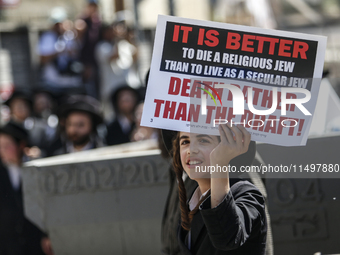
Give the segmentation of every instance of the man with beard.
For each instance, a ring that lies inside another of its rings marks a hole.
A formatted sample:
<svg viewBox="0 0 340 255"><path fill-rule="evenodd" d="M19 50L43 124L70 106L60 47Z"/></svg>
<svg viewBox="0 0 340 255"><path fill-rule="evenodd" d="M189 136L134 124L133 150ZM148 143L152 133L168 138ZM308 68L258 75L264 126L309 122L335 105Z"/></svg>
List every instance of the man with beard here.
<svg viewBox="0 0 340 255"><path fill-rule="evenodd" d="M95 148L101 147L104 145L99 137L98 137L96 129L99 124L102 123L101 108L100 103L95 99L91 97L82 95L74 95L69 97L65 104L60 111L60 134L52 143L49 147L47 154L49 156L64 154L81 151L88 150Z"/></svg>

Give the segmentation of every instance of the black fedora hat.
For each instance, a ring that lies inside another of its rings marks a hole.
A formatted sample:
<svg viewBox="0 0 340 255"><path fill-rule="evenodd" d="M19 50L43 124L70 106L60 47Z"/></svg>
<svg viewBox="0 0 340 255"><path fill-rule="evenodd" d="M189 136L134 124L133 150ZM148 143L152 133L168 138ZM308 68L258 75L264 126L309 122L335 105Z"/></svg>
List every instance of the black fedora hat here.
<svg viewBox="0 0 340 255"><path fill-rule="evenodd" d="M247 152L236 157L230 161L230 165L235 166L239 168L242 166L250 166L252 163L255 157L256 151L256 143L253 141L251 141ZM172 155L171 151L172 149L172 143L176 136L178 131L175 131L162 129L161 131L163 142L171 157Z"/></svg>
<svg viewBox="0 0 340 255"><path fill-rule="evenodd" d="M70 113L75 112L83 112L87 113L93 117L94 125L96 126L101 123L103 122L103 120L101 106L100 102L94 98L86 95L73 95L69 97L68 97L65 103L60 109L59 113L59 117L64 118L66 118Z"/></svg>
<svg viewBox="0 0 340 255"><path fill-rule="evenodd" d="M28 142L29 135L27 131L23 126L12 121L10 121L5 125L1 127L0 128L0 134L6 134L12 137L18 142L25 141L23 142Z"/></svg>

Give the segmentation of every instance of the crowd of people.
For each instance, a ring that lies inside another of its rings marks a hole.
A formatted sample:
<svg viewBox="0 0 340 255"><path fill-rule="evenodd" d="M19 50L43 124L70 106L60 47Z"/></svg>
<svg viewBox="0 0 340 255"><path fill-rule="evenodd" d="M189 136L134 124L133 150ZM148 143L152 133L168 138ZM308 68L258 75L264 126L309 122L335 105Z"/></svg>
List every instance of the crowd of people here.
<svg viewBox="0 0 340 255"><path fill-rule="evenodd" d="M115 21L110 24L106 24L101 21L96 1L90 1L81 15L74 21L68 19L66 11L61 7L57 7L52 10L50 18L51 28L41 34L37 47L37 53L40 59L39 78L35 85L19 89L14 88L14 92L4 103L8 108L9 115L2 115L2 122L13 122L23 127L29 134L29 142L25 152L26 160L56 155L100 147L157 137L157 132L140 127L139 123L141 116L145 91L145 87L137 72L137 48L134 42L134 30L128 26L129 17L125 11L117 12Z"/></svg>
<svg viewBox="0 0 340 255"><path fill-rule="evenodd" d="M26 219L24 215L20 173L24 162L34 159L59 155L136 141L160 138L161 131L140 126L145 89L137 75L136 61L138 52L134 40L134 32L127 24L127 18L123 11L117 14L115 22L109 25L101 23L97 2L90 1L82 15L75 21L68 20L65 10L60 7L53 9L51 16L52 28L41 34L36 53L40 56L40 75L38 84L27 89L15 90L3 103L8 108L9 116L1 116L6 123L0 128L0 254L9 255L25 255L54 254L49 237ZM162 253L167 254L189 254L189 250L196 254L225 254L233 249L233 254L264 254L266 242L266 219L264 209L264 200L259 190L248 182L226 178L222 179L190 176L188 158L199 155L209 164L211 155L216 154L212 159L222 165L251 164L255 154L255 143L250 141L250 134L243 128L223 126L220 130L220 136L192 136L188 133L179 132L163 133L164 144L161 148L163 156L172 157L174 165L169 170L170 188L162 221ZM205 230L198 240L198 230ZM197 148L190 147L190 143L197 145ZM191 197L188 204L186 197Z"/></svg>
<svg viewBox="0 0 340 255"><path fill-rule="evenodd" d="M53 254L49 238L26 219L24 215L20 173L24 162L36 159L136 141L157 138L158 130L139 126L145 92L145 87L138 75L136 63L137 59L137 48L134 42L134 31L128 25L128 19L125 12L117 13L115 21L110 24L104 24L101 20L96 1L90 1L81 15L74 21L68 19L65 9L57 7L52 10L50 18L52 25L50 29L41 33L36 51L40 59L39 76L35 85L29 84L24 88L14 88L12 94L2 102L1 108L0 151L0 254L16 255L31 254Z"/></svg>

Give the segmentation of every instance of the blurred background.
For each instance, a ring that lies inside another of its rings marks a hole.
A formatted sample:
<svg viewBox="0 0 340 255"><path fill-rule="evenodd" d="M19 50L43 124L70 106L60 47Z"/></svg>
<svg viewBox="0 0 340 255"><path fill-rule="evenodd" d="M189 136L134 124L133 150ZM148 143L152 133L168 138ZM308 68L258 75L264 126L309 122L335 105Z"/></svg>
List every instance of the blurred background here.
<svg viewBox="0 0 340 255"><path fill-rule="evenodd" d="M62 103L61 98L66 94L87 94L97 99L103 104L105 122L111 122L115 114L108 96L120 85L124 84L140 90L142 99L144 95L141 88L145 86L145 76L150 66L156 22L159 14L245 25L323 35L328 37L325 67L325 74L336 93L340 93L340 75L337 71L340 63L339 40L340 1L334 0L188 0L62 0L55 1L28 0L0 0L0 93L2 102L6 101L14 90L29 90L35 94L42 91L48 92L58 106ZM1 107L1 122L7 122L10 112L8 107ZM115 85L107 82L112 79L116 80ZM107 57L116 62L108 64Z"/></svg>
<svg viewBox="0 0 340 255"><path fill-rule="evenodd" d="M339 38L340 1L334 0L185 0L100 0L96 1L72 0L44 1L40 0L0 0L0 7L0 71L1 97L5 97L11 86L20 87L36 87L39 80L39 69L42 65L37 47L42 33L48 30L58 21L62 22L64 33L68 33L68 39L77 41L78 45L74 46L75 55L84 62L82 55L85 51L80 46L85 39L81 33L87 29L84 24L79 21L91 16L98 15L95 26L111 23L118 20L125 20L129 30L130 41L138 50L138 55L135 61L136 76L133 82L133 86L140 86L139 82L143 81L150 64L154 34L158 14L171 15L182 17L215 21L302 32L328 36L328 44L325 67L329 72L329 77L335 90L339 93L339 73L335 71L338 67L340 59L339 48ZM98 35L92 35L92 40L90 44L95 44L100 40ZM94 5L99 6L96 11Z"/></svg>
<svg viewBox="0 0 340 255"><path fill-rule="evenodd" d="M145 148L158 148L159 130L139 126L143 105L148 71L150 67L157 18L159 14L298 32L327 36L327 46L324 71L319 97L310 132L315 139L311 139L306 147L282 147L258 146L258 150L266 163L279 165L283 161L287 164L296 157L304 163L338 163L338 147L340 124L340 0L86 0L0 0L0 126L8 124L0 133L10 135L17 142L10 144L24 150L13 156L9 150L0 154L0 173L15 172L11 182L14 190L20 191L20 178L17 169L26 161L101 147L145 140L154 141L141 147L131 143L113 148L107 147L92 154L79 154L73 157L43 159L41 166L54 168L61 164L73 164L86 161L98 161L99 155L104 155L102 164L107 165L107 155L118 154L113 160L121 160L128 171L133 163L137 170L143 162L135 156L137 152L151 162L156 159L163 163L161 168L156 161L143 170L161 171L153 186L138 183L141 192L132 189L120 190L110 186L111 197L106 198L111 207L106 221L124 222L127 231L115 235L97 235L109 237L107 243L136 251L143 247L158 253L161 245L159 238L161 217L166 196L173 205L178 204L177 183L170 167L159 159L159 151L154 154L142 154ZM304 181L270 180L266 183L270 212L272 220L276 254L314 254L318 251L329 253L339 252L338 232L339 192L338 180L316 179ZM71 228L57 229L69 225L68 218L80 224L82 218L87 225L89 219L78 215L86 214L87 209L74 212L73 216L61 217L59 211L62 207L74 209L74 201L82 202L84 208L97 200L99 207L90 208L102 216L101 193L97 191L98 199L88 200L74 196L65 204L65 197L59 196L61 206L56 205L55 217L48 218L56 227L54 231L46 229L55 247L65 247L65 241L58 237L82 233L87 239L93 228L70 231ZM143 217L154 220L151 224L141 221L141 229L152 224L154 237L148 239L139 232L128 204L111 203L112 195L116 193L137 203L150 196L155 196ZM34 205L37 196L33 191L31 200L26 200L26 207L34 218L39 208ZM138 236L135 246L118 240L124 234L129 241L132 234ZM45 236L44 254L52 254L50 239ZM11 226L0 228L0 236L5 236L15 228ZM55 196L47 175L45 185L48 195ZM119 159L121 151L133 151L125 158ZM69 249L79 248L72 239ZM122 213L112 216L117 208L121 208ZM23 218L23 207L12 209L20 212ZM114 229L103 221L103 228ZM151 241L150 245L143 245L144 240ZM163 155L170 157L163 147ZM173 220L173 234L177 227ZM19 222L13 215L13 224ZM123 181L135 179L134 175ZM20 131L10 132L13 127ZM155 249L154 240L159 240ZM293 164L303 164L294 160ZM178 208L172 212L179 214ZM330 137L321 136L332 133ZM66 221L60 225L61 218ZM138 254L126 252L120 254ZM68 171L79 171L73 168Z"/></svg>

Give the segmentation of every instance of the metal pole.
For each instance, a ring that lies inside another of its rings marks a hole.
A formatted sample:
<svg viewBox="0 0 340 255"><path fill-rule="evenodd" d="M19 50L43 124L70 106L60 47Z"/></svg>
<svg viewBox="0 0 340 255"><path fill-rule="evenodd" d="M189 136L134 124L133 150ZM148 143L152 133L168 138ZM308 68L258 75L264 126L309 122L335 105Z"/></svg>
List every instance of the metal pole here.
<svg viewBox="0 0 340 255"><path fill-rule="evenodd" d="M175 16L174 5L174 0L170 0L168 1L169 9L169 13L171 16Z"/></svg>
<svg viewBox="0 0 340 255"><path fill-rule="evenodd" d="M140 25L140 20L139 9L138 7L141 0L134 0L134 9L135 27L135 34L137 35L135 39L135 42L138 49L141 44L145 43L145 40L144 31ZM137 73L140 80L142 80L141 77L141 70L140 72L141 66L141 59L139 58L137 58L136 66L137 68Z"/></svg>
<svg viewBox="0 0 340 255"><path fill-rule="evenodd" d="M0 21L2 21L2 15L3 17L2 13L3 15L2 6L2 0L0 0Z"/></svg>
<svg viewBox="0 0 340 255"><path fill-rule="evenodd" d="M134 7L135 23L136 29L140 30L139 29L139 16L138 7L140 0L134 0Z"/></svg>
<svg viewBox="0 0 340 255"><path fill-rule="evenodd" d="M215 5L216 7L217 0L210 0L210 20L214 21L212 20L214 20Z"/></svg>

